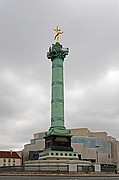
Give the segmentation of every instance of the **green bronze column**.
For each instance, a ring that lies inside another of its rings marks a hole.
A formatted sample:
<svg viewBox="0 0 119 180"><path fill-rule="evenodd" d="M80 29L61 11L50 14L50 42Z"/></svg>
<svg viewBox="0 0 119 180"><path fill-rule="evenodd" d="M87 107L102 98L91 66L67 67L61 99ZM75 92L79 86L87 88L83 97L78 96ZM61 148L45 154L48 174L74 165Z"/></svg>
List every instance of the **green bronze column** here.
<svg viewBox="0 0 119 180"><path fill-rule="evenodd" d="M63 48L63 46L58 42L60 41L56 41L56 43L51 46L47 54L48 59L51 59L52 65L52 87L51 106L51 126L49 130L45 133L45 149L58 150L64 150L71 151L73 150L71 146L71 131L65 128L64 125L64 87L63 68L63 63L66 56L67 54L68 56L69 49L67 48ZM59 33L59 28L58 31Z"/></svg>
<svg viewBox="0 0 119 180"><path fill-rule="evenodd" d="M52 64L52 92L51 109L51 127L64 127L64 88L63 71L63 64L65 56L68 55L68 48L64 49L62 49L62 45L58 44L60 43L55 43L57 44L53 45L50 52L48 52L47 57L50 58L51 58Z"/></svg>
<svg viewBox="0 0 119 180"><path fill-rule="evenodd" d="M51 109L51 127L64 127L64 90L63 85L64 87L63 80L63 59L62 59L58 57L52 60L52 92Z"/></svg>
<svg viewBox="0 0 119 180"><path fill-rule="evenodd" d="M65 129L64 124L64 85L63 70L63 66L64 58L68 55L69 49L67 48L63 48L61 44L57 42L56 43L51 45L53 46L49 48L49 52L47 54L48 59L51 59L52 65L52 90L51 107L51 127L47 133L46 137L49 134L60 134L69 135L70 133L70 131Z"/></svg>

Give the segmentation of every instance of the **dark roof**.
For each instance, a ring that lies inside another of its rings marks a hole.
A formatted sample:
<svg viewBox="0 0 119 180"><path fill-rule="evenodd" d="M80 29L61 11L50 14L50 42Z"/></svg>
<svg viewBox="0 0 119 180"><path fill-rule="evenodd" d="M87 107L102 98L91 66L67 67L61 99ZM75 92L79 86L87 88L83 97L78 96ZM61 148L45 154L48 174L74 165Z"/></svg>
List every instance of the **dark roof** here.
<svg viewBox="0 0 119 180"><path fill-rule="evenodd" d="M17 152L11 151L0 151L0 158L10 158L21 159L19 155L18 156Z"/></svg>

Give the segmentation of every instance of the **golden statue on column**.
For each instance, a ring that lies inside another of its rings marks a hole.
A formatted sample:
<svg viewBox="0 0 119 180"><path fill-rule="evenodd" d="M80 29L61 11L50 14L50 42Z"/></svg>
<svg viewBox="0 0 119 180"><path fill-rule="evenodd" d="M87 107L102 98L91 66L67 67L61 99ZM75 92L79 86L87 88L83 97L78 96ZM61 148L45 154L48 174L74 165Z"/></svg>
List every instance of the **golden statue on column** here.
<svg viewBox="0 0 119 180"><path fill-rule="evenodd" d="M54 36L54 40L57 42L55 43L60 43L59 40L60 35L63 33L57 25L56 29L54 29L56 33L55 38Z"/></svg>

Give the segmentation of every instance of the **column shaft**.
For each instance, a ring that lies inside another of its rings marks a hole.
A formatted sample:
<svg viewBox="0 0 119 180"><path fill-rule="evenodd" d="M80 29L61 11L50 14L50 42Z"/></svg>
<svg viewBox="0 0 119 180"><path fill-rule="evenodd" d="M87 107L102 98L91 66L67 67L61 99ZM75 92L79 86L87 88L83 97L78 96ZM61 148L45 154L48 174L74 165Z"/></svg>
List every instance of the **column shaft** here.
<svg viewBox="0 0 119 180"><path fill-rule="evenodd" d="M51 109L51 127L64 127L64 90L63 73L63 59L59 58L55 58L52 62L52 92Z"/></svg>

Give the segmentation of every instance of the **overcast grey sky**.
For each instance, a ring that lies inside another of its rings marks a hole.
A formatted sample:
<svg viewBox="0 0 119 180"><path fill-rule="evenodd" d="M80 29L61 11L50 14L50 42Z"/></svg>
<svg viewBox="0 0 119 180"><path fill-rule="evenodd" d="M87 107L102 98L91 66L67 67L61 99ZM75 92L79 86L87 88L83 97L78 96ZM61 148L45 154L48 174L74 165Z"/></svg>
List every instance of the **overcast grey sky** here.
<svg viewBox="0 0 119 180"><path fill-rule="evenodd" d="M110 135L116 137L119 141L119 0L62 0L58 1L52 0L0 0L0 143L1 141L0 150L21 150L26 143L29 143L30 138L32 138L34 133L48 130L50 125L50 105L51 83L51 61L47 59L46 54L50 45L55 42L53 40L55 33L53 29L58 25L64 32L61 38L62 45L69 48L70 52L66 59L64 64L65 68L65 124L67 128L87 127L92 131L106 131Z"/></svg>

